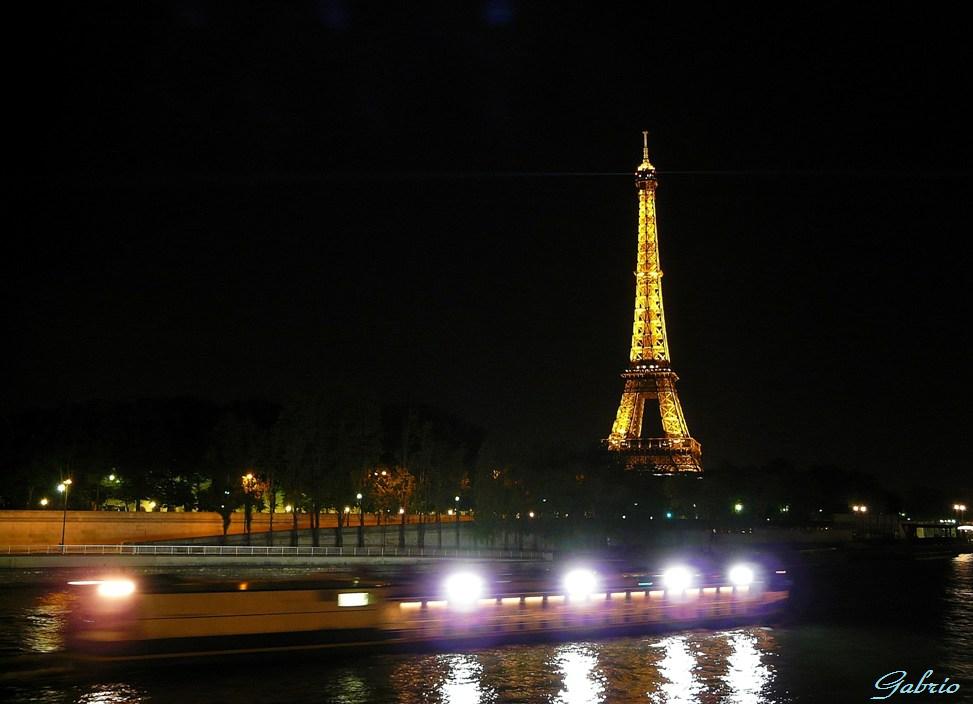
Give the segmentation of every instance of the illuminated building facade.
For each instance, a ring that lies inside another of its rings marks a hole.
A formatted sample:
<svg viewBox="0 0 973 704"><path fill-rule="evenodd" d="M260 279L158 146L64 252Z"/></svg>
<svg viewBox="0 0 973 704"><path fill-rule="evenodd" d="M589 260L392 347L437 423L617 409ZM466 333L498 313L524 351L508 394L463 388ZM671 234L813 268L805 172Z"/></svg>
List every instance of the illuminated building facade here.
<svg viewBox="0 0 973 704"><path fill-rule="evenodd" d="M619 456L627 469L663 474L671 474L702 471L700 444L690 436L676 389L677 376L671 367L663 304L655 200L657 181L656 172L648 157L647 132L643 132L643 158L635 173L638 198L638 235L635 307L629 366L622 374L624 389L611 433L606 442L608 449Z"/></svg>

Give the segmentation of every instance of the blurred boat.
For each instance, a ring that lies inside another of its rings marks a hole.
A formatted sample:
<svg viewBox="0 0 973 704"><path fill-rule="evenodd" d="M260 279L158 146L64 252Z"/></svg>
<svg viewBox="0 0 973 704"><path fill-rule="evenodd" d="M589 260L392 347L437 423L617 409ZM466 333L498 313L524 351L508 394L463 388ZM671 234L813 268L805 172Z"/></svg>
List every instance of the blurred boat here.
<svg viewBox="0 0 973 704"><path fill-rule="evenodd" d="M680 568L640 583L630 577L602 578L592 570L576 569L556 585L539 579L488 583L474 568L458 570L435 582L398 583L355 578L263 582L186 579L168 577L116 577L72 583L77 597L69 622L67 642L70 654L86 660L125 661L382 645L395 646L498 642L536 638L569 638L660 629L713 626L759 621L779 611L788 598L786 578L777 573L761 574L746 566L718 579Z"/></svg>

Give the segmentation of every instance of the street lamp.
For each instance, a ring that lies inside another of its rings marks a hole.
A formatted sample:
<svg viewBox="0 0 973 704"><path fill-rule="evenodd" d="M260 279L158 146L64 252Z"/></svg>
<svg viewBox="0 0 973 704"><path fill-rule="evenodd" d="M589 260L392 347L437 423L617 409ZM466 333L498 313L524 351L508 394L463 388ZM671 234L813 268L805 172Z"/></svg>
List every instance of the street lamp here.
<svg viewBox="0 0 973 704"><path fill-rule="evenodd" d="M399 543L399 548L405 548L405 537L406 515L406 511L404 507L400 507L398 511L400 518Z"/></svg>
<svg viewBox="0 0 973 704"><path fill-rule="evenodd" d="M60 544L62 555L64 551L66 524L66 514L68 499L69 488L72 483L72 479L68 478L61 483L57 485L57 490L64 495L62 518L62 532Z"/></svg>
<svg viewBox="0 0 973 704"><path fill-rule="evenodd" d="M246 541L247 546L251 544L252 509L253 493L257 484L257 480L251 471L241 477L241 482L245 497L245 519Z"/></svg>
<svg viewBox="0 0 973 704"><path fill-rule="evenodd" d="M960 522L962 522L964 517L963 514L965 514L966 508L967 508L965 504L960 504L958 503L953 505L953 509L956 513L958 517Z"/></svg>
<svg viewBox="0 0 973 704"><path fill-rule="evenodd" d="M50 501L46 498L41 498L39 502L42 507L46 507Z"/></svg>
<svg viewBox="0 0 973 704"><path fill-rule="evenodd" d="M359 548L364 547L364 518L362 510L362 504L363 494L359 492L356 495L357 504L359 515L359 522L357 540L357 545Z"/></svg>
<svg viewBox="0 0 973 704"><path fill-rule="evenodd" d="M735 513L740 513L744 510L744 506L743 504L738 502L739 503L734 504L733 508Z"/></svg>
<svg viewBox="0 0 973 704"><path fill-rule="evenodd" d="M455 509L454 511L455 515L455 522L456 544L458 550L460 546L460 537L459 514L459 504L460 498L458 495L454 497Z"/></svg>

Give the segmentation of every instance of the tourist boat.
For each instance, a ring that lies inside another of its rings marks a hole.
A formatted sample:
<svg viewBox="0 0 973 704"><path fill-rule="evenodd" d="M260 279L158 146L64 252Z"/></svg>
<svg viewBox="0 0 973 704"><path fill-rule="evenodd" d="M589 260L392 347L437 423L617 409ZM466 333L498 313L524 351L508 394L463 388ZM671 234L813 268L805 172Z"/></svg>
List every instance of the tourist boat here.
<svg viewBox="0 0 973 704"><path fill-rule="evenodd" d="M598 633L708 626L757 621L777 612L789 596L784 570L765 571L753 565L737 565L722 575L706 574L685 566L673 566L652 578L601 577L595 570L582 567L568 570L555 585L548 581L491 583L474 568L456 570L438 582L400 584L359 578L265 582L116 577L70 583L78 591L68 630L68 651L78 658L111 662L381 645L400 646L492 643L530 638L582 638Z"/></svg>

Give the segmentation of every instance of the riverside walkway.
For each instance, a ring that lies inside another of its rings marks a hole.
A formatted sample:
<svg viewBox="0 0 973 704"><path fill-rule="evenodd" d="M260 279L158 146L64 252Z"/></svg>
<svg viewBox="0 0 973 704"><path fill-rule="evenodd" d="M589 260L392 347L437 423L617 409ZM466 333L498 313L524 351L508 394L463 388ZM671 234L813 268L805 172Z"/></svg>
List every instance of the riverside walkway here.
<svg viewBox="0 0 973 704"><path fill-rule="evenodd" d="M554 557L551 551L455 548L383 547L377 546L349 547L211 545L180 545L87 544L83 545L14 545L0 546L0 568L63 567L185 566L206 564L223 565L336 565L360 563L364 560L375 563L401 564L445 560L503 561L549 561Z"/></svg>

